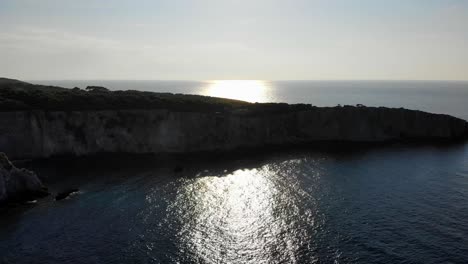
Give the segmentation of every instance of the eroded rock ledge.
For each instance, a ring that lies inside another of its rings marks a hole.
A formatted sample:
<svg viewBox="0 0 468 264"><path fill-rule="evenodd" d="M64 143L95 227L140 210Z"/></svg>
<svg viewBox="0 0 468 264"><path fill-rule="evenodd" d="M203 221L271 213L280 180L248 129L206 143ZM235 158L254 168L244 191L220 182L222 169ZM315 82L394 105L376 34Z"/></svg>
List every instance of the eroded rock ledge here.
<svg viewBox="0 0 468 264"><path fill-rule="evenodd" d="M34 172L28 170L15 167L4 153L0 153L0 205L10 202L20 202L29 201L46 196L48 195L47 188L45 188L41 181Z"/></svg>

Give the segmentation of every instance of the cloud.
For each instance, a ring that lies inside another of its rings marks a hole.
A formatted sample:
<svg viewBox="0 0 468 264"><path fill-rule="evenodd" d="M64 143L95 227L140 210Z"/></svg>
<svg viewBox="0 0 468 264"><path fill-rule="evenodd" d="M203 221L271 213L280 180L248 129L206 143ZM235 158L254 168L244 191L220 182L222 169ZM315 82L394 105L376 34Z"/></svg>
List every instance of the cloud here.
<svg viewBox="0 0 468 264"><path fill-rule="evenodd" d="M64 49L113 49L113 50L125 48L126 47L119 42L114 40L100 38L56 30L48 28L26 27L18 27L0 33L0 45L7 48L21 49L33 51L45 50L51 52L56 51L60 51Z"/></svg>

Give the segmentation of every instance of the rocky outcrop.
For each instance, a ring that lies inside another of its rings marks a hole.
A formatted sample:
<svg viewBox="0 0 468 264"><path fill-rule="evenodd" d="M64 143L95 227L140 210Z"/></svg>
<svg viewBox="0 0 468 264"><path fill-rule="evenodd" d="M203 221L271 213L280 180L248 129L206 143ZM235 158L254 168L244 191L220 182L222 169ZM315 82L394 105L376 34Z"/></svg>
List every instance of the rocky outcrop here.
<svg viewBox="0 0 468 264"><path fill-rule="evenodd" d="M313 107L292 111L257 112L246 109L238 109L221 112L196 112L168 110L163 109L143 110L67 111L22 111L0 112L0 149L5 152L12 158L44 158L56 155L86 155L100 153L170 153L213 151L228 151L240 148L256 148L273 145L289 145L323 141L356 142L370 142L428 140L454 140L464 138L468 135L468 126L466 121L446 115L432 114L413 110L369 107Z"/></svg>
<svg viewBox="0 0 468 264"><path fill-rule="evenodd" d="M67 198L71 195L76 193L80 190L76 188L70 188L56 194L55 199L57 201L59 201Z"/></svg>
<svg viewBox="0 0 468 264"><path fill-rule="evenodd" d="M34 172L24 169L19 169L12 164L4 153L0 153L0 204L8 202L20 202L33 200L48 195L47 189L45 188L40 180Z"/></svg>

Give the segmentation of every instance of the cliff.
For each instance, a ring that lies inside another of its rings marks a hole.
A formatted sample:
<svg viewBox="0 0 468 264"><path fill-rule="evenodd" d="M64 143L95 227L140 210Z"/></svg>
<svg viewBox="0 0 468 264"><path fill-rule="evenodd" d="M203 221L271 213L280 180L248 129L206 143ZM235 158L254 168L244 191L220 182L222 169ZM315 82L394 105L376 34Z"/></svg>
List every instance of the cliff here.
<svg viewBox="0 0 468 264"><path fill-rule="evenodd" d="M338 108L313 108L308 110L285 113L262 114L236 113L219 113L177 112L166 110L129 110L95 111L20 111L0 113L0 149L5 152L12 158L40 158L65 154L84 155L104 152L149 153L214 151L226 151L240 148L298 144L319 141L334 141L377 142L393 140L453 140L466 136L468 127L465 121L448 116L431 114L415 111L381 108L336 107Z"/></svg>
<svg viewBox="0 0 468 264"><path fill-rule="evenodd" d="M53 88L54 93L78 93L78 97L102 98L83 105L73 104L69 108L62 104L62 109L58 108L63 102L55 100L54 107L39 104L53 100L42 93L38 87L35 93L43 97L34 101L18 100L19 97L4 97L3 101L11 100L3 109L0 101L0 148L12 158L44 158L56 155L86 155L100 153L173 153L211 151L227 151L242 148L256 148L274 145L294 145L320 141L361 142L454 140L466 138L468 134L468 125L466 121L446 115L432 114L413 110L369 107L314 107L310 105L266 104L255 104L211 97L148 93L152 99L146 98L144 93L132 91L129 95L111 95L116 92L104 91L97 93L71 90L60 88ZM106 110L95 102L111 97L113 107L107 106ZM21 83L22 87L30 85Z"/></svg>

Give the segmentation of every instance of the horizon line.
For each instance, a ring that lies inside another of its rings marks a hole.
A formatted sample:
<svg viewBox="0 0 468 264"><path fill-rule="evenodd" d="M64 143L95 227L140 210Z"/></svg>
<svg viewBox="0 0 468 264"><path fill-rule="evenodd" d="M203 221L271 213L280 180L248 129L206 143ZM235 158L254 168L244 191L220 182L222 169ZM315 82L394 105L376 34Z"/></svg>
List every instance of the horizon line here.
<svg viewBox="0 0 468 264"><path fill-rule="evenodd" d="M468 79L248 79L250 78L244 79L111 79L107 78L99 79L76 79L72 78L62 79L25 79L9 78L12 79L27 81L169 81L192 82L200 82L223 81L262 81L269 82L292 81L334 81L339 82L356 81L383 82L381 81L388 82L468 82Z"/></svg>

